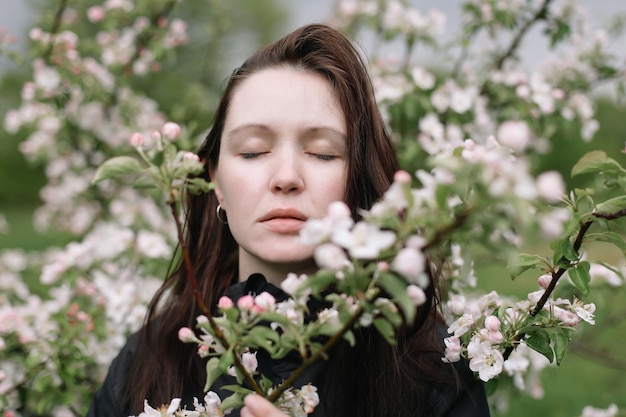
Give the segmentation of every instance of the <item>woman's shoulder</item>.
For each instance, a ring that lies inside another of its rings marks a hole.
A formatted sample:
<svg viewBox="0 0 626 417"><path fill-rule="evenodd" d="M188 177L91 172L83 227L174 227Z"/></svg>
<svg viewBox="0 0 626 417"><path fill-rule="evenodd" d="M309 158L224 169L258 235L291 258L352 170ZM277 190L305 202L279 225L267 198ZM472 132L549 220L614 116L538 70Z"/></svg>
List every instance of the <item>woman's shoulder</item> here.
<svg viewBox="0 0 626 417"><path fill-rule="evenodd" d="M125 391L129 370L131 366L133 358L137 350L139 343L139 334L135 333L129 337L124 345L110 365L104 381L102 385L96 393L88 411L87 417L120 417L129 415L125 401Z"/></svg>

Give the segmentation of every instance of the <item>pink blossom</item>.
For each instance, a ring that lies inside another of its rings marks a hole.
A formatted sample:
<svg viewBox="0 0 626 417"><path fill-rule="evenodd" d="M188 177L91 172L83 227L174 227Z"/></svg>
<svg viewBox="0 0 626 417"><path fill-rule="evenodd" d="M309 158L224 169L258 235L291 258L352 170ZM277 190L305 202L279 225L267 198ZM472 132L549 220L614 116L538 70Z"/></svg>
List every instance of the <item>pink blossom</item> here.
<svg viewBox="0 0 626 417"><path fill-rule="evenodd" d="M428 286L428 278L424 271L425 265L425 258L422 252L414 248L403 248L398 253L394 259L391 266L393 270L397 272L405 278L410 283L419 285L420 287L425 288Z"/></svg>
<svg viewBox="0 0 626 417"><path fill-rule="evenodd" d="M380 271L384 272L389 270L389 265L387 262L383 261L378 261L377 264L376 268L379 272Z"/></svg>
<svg viewBox="0 0 626 417"><path fill-rule="evenodd" d="M194 342L197 340L194 331L187 327L183 327L179 329L178 334L178 339L185 343Z"/></svg>
<svg viewBox="0 0 626 417"><path fill-rule="evenodd" d="M349 263L347 256L343 249L336 245L331 243L324 243L315 248L314 258L318 266L336 272L346 267Z"/></svg>
<svg viewBox="0 0 626 417"><path fill-rule="evenodd" d="M101 6L92 6L94 7L90 7L87 11L87 16L89 20L90 21L94 23L102 21L105 17L106 13L103 7Z"/></svg>
<svg viewBox="0 0 626 417"><path fill-rule="evenodd" d="M502 373L504 359L501 352L493 348L489 342L481 342L474 346L469 365L471 370L478 373L481 380L486 382ZM468 344L468 354L470 349Z"/></svg>
<svg viewBox="0 0 626 417"><path fill-rule="evenodd" d="M493 332L499 331L501 324L500 320L495 316L491 315L485 318L485 327L488 331Z"/></svg>
<svg viewBox="0 0 626 417"><path fill-rule="evenodd" d="M502 123L498 129L497 134L497 139L501 144L514 150L520 152L524 151L530 143L531 136L531 132L526 122L517 120L509 120Z"/></svg>
<svg viewBox="0 0 626 417"><path fill-rule="evenodd" d="M130 139L130 142L133 147L138 147L143 146L144 142L144 139L141 133L135 132L137 133L133 133Z"/></svg>
<svg viewBox="0 0 626 417"><path fill-rule="evenodd" d="M552 280L552 278L551 274L543 274L545 275L541 275L537 280L538 285L542 288L545 289L547 289L550 284Z"/></svg>
<svg viewBox="0 0 626 417"><path fill-rule="evenodd" d="M396 239L395 233L391 231L380 230L376 225L364 222L360 222L351 230L335 230L332 236L332 241L336 244L341 246L347 249L352 257L359 259L373 259L379 256L381 251L392 246Z"/></svg>
<svg viewBox="0 0 626 417"><path fill-rule="evenodd" d="M403 170L398 170L394 175L394 182L402 184L410 184L411 180L411 175L407 172Z"/></svg>
<svg viewBox="0 0 626 417"><path fill-rule="evenodd" d="M558 203L565 195L565 184L560 173L556 171L548 171L538 175L536 182L537 190L540 197L550 203Z"/></svg>
<svg viewBox="0 0 626 417"><path fill-rule="evenodd" d="M181 130L180 126L177 124L172 122L168 122L163 125L163 126L161 130L162 133L165 138L172 140L174 140L178 138L180 134Z"/></svg>
<svg viewBox="0 0 626 417"><path fill-rule="evenodd" d="M407 286L407 294L414 305L419 306L425 303L426 299L426 296L422 288L416 285L411 285Z"/></svg>
<svg viewBox="0 0 626 417"><path fill-rule="evenodd" d="M459 337L452 336L444 339L445 349L445 357L441 359L447 363L459 361L462 350Z"/></svg>
<svg viewBox="0 0 626 417"><path fill-rule="evenodd" d="M237 301L237 305L239 309L246 310L251 310L254 306L255 305L254 298L250 295L244 295Z"/></svg>
<svg viewBox="0 0 626 417"><path fill-rule="evenodd" d="M197 154L188 151L183 154L183 160L193 162L199 162L200 160L199 156Z"/></svg>
<svg viewBox="0 0 626 417"><path fill-rule="evenodd" d="M551 308L553 312L555 318L559 320L566 326L572 327L577 325L580 321L579 317L575 314L569 311L557 306L552 306Z"/></svg>
<svg viewBox="0 0 626 417"><path fill-rule="evenodd" d="M258 295L254 298L255 304L258 307L263 311L261 312L273 311L275 306L276 302L275 298L268 292L264 291Z"/></svg>
<svg viewBox="0 0 626 417"><path fill-rule="evenodd" d="M256 352L254 353L248 352L244 352L241 359L242 364L246 370L247 372L251 373L255 372L258 366L258 362L256 356Z"/></svg>
<svg viewBox="0 0 626 417"><path fill-rule="evenodd" d="M218 307L221 309L228 309L233 307L234 305L233 301L228 297L226 296L222 296L218 301Z"/></svg>

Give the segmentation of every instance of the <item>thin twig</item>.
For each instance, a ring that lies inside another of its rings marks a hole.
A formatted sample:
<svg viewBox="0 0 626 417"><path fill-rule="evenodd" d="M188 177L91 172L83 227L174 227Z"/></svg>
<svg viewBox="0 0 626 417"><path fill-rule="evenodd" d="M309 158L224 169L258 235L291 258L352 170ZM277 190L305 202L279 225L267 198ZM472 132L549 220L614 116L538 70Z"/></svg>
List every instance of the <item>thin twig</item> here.
<svg viewBox="0 0 626 417"><path fill-rule="evenodd" d="M544 0L543 4L529 20L524 23L514 37L506 51L497 58L494 64L492 71L496 71L501 70L505 63L515 52L518 49L521 42L524 37L533 25L544 18L547 11L548 7L552 0ZM480 94L484 95L486 92L487 81L481 86Z"/></svg>
<svg viewBox="0 0 626 417"><path fill-rule="evenodd" d="M295 381L304 371L312 366L316 362L348 332L360 318L364 312L363 308L360 305L348 322L346 322L340 331L332 336L316 353L308 358L284 381L266 398L270 401L275 402L285 390L292 386ZM374 298L379 294L376 292L371 296L370 300Z"/></svg>
<svg viewBox="0 0 626 417"><path fill-rule="evenodd" d="M58 32L60 28L62 20L63 15L67 6L67 0L61 0L59 7L57 10L50 33L49 44L48 48L43 56L44 62L50 65L50 61L54 45L55 36Z"/></svg>
<svg viewBox="0 0 626 417"><path fill-rule="evenodd" d="M538 313L542 310L556 287L559 280L569 268L559 268L558 270L552 273L552 280L540 299L533 309L530 314L532 317L536 317ZM574 251L578 253L582 245L585 235L593 223L593 219L582 224L574 242L573 247ZM614 213L593 213L593 217L614 220L626 216L626 209L624 209ZM514 349L515 344L523 339L527 332L523 332L516 335L513 340L514 342L512 346L507 347L503 355L505 360L510 356Z"/></svg>
<svg viewBox="0 0 626 417"><path fill-rule="evenodd" d="M513 55L519 46L523 38L532 26L539 21L545 18L548 7L552 0L545 0L541 8L539 8L532 18L527 21L522 25L509 46L509 47L496 61L494 67L495 70L500 70L504 64L505 61Z"/></svg>
<svg viewBox="0 0 626 417"><path fill-rule="evenodd" d="M138 59L149 43L155 36L155 31L151 30L146 30L138 36L133 55L127 64L124 70L124 74L132 74L132 65L134 61ZM152 15L150 21L150 28L159 26L159 20L168 17L178 2L177 0L170 0L160 11Z"/></svg>
<svg viewBox="0 0 626 417"><path fill-rule="evenodd" d="M214 319L209 308L207 307L199 290L198 284L193 269L188 247L184 236L181 223L178 217L178 212L175 199L171 195L168 203L177 228L178 238L183 256L184 265L188 279L192 288L196 301L202 313L206 316L211 327L214 332L216 337L227 352L231 347L222 331ZM260 395L264 395L261 389L251 375L242 364L239 355L233 351L233 358L235 367L240 370L245 380L256 393Z"/></svg>

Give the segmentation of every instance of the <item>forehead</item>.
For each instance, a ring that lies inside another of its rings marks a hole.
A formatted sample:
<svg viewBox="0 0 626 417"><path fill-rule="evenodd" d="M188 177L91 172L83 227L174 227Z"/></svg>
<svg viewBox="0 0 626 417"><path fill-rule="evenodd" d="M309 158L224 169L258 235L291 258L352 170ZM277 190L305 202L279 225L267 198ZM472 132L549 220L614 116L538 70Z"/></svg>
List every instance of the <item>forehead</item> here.
<svg viewBox="0 0 626 417"><path fill-rule="evenodd" d="M307 128L316 127L328 127L346 133L346 123L344 115L330 83L321 75L308 71L281 67L265 69L254 73L240 83L234 90L225 123L224 133L239 126L249 124L262 124L270 126L297 127Z"/></svg>

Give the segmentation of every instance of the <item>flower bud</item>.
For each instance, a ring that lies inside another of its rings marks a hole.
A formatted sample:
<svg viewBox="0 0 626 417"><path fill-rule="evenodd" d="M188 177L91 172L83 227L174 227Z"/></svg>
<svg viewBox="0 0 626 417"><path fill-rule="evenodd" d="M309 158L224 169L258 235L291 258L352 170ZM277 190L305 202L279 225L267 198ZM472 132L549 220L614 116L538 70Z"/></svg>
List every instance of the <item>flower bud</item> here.
<svg viewBox="0 0 626 417"><path fill-rule="evenodd" d="M187 327L183 327L179 329L178 333L178 337L182 342L187 343L196 341L196 337L194 331Z"/></svg>
<svg viewBox="0 0 626 417"><path fill-rule="evenodd" d="M87 17L90 22L94 23L102 21L105 17L106 13L103 7L101 6L92 6L94 7L90 7L87 11Z"/></svg>
<svg viewBox="0 0 626 417"><path fill-rule="evenodd" d="M177 124L172 122L169 122L165 123L161 130L162 133L164 137L168 139L173 140L177 139L180 135L181 127Z"/></svg>
<svg viewBox="0 0 626 417"><path fill-rule="evenodd" d="M541 275L537 280L538 285L542 288L545 289L547 289L550 284L552 280L552 276L549 274L543 274L545 275Z"/></svg>
<svg viewBox="0 0 626 417"><path fill-rule="evenodd" d="M394 182L402 184L409 184L411 181L411 175L407 172L403 170L398 170L394 175Z"/></svg>
<svg viewBox="0 0 626 417"><path fill-rule="evenodd" d="M218 301L218 307L221 309L228 309L233 307L234 305L233 301L228 297L226 296L222 296Z"/></svg>
<svg viewBox="0 0 626 417"><path fill-rule="evenodd" d="M139 133L133 133L130 139L130 142L133 147L139 147L143 145L144 144L144 140L143 136Z"/></svg>
<svg viewBox="0 0 626 417"><path fill-rule="evenodd" d="M492 315L485 318L485 328L491 332L494 332L499 331L501 323L499 319L495 316Z"/></svg>
<svg viewBox="0 0 626 417"><path fill-rule="evenodd" d="M256 306L260 307L262 312L273 311L276 301L274 297L268 292L265 291L260 294L254 298Z"/></svg>
<svg viewBox="0 0 626 417"><path fill-rule="evenodd" d="M246 352L242 354L242 357L241 362L245 369L250 373L255 372L258 366L258 362L256 357L256 353Z"/></svg>
<svg viewBox="0 0 626 417"><path fill-rule="evenodd" d="M253 297L249 295L245 295L240 298L237 302L237 307L243 310L249 310L253 308L255 304L254 299Z"/></svg>

